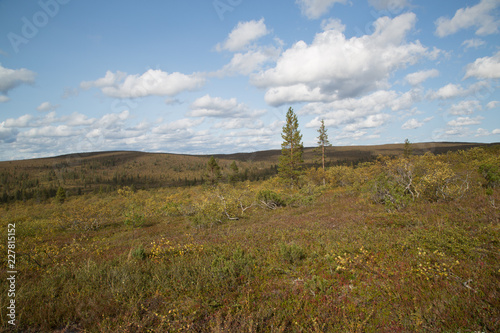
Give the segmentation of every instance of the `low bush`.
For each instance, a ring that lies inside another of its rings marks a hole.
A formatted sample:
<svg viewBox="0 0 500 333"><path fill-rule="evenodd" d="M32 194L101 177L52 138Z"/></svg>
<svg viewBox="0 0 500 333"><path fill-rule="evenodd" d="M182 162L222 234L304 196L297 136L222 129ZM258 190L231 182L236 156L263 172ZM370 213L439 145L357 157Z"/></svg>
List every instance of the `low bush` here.
<svg viewBox="0 0 500 333"><path fill-rule="evenodd" d="M283 207L287 205L285 201L280 194L277 193L271 190L262 190L260 191L259 191L256 197L257 200L263 207L271 209L275 209L279 207Z"/></svg>

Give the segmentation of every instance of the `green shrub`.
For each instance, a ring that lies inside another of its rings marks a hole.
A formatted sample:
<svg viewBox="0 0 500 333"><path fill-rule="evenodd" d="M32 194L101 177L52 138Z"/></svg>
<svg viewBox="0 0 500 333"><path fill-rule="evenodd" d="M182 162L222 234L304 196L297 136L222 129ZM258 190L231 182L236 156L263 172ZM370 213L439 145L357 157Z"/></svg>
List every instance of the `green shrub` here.
<svg viewBox="0 0 500 333"><path fill-rule="evenodd" d="M408 204L412 201L412 197L408 191L394 180L393 178L386 174L382 172L377 178L371 185L371 197L373 201L377 203L384 204L388 211L400 210L408 206Z"/></svg>
<svg viewBox="0 0 500 333"><path fill-rule="evenodd" d="M289 244L285 243L280 243L279 248L279 252L282 259L286 262L290 264L295 264L301 261L306 258L306 252L303 247L294 243Z"/></svg>
<svg viewBox="0 0 500 333"><path fill-rule="evenodd" d="M231 256L227 256L219 255L214 258L211 264L211 272L216 281L226 286L232 287L243 282L252 276L253 268L255 264L253 257L249 255L242 249L238 247L233 252Z"/></svg>
<svg viewBox="0 0 500 333"><path fill-rule="evenodd" d="M138 207L134 206L131 206L128 211L124 213L125 219L124 223L128 226L135 227L141 227L145 226L146 222L146 218L144 212L140 211Z"/></svg>
<svg viewBox="0 0 500 333"><path fill-rule="evenodd" d="M485 186L489 188L493 188L498 186L500 183L500 169L498 165L498 164L489 163L485 163L481 165L480 164L479 170L481 174L482 174L486 181Z"/></svg>
<svg viewBox="0 0 500 333"><path fill-rule="evenodd" d="M264 207L272 209L276 209L278 207L282 207L286 206L285 200L277 193L271 190L263 190L259 191L256 198L258 202L264 206Z"/></svg>
<svg viewBox="0 0 500 333"><path fill-rule="evenodd" d="M142 245L141 245L133 250L132 250L131 254L133 258L140 260L144 260L147 256L145 251Z"/></svg>

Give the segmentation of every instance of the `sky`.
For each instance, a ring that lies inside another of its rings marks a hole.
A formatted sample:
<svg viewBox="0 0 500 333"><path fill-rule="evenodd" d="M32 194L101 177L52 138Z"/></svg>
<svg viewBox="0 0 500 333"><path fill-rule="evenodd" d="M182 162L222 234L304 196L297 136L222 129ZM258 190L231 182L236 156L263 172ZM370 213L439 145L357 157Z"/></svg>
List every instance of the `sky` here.
<svg viewBox="0 0 500 333"><path fill-rule="evenodd" d="M132 1L128 0L46 0L34 1L0 0L0 160L26 159L84 152L119 150L197 154L248 152L280 148L286 112L291 107L297 115L305 147L317 145L318 129L323 119L333 146L398 143L442 141L491 143L500 141L500 0L351 0L189 0L184 1L164 0Z"/></svg>

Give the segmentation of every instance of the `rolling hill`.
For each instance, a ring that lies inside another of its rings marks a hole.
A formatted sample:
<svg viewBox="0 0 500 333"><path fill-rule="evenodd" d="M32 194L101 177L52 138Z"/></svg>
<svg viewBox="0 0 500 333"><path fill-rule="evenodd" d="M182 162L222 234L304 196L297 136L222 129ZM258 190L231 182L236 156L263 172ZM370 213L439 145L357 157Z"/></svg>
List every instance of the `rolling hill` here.
<svg viewBox="0 0 500 333"><path fill-rule="evenodd" d="M62 186L72 195L94 192L108 192L123 186L132 186L143 189L174 186L189 186L202 184L209 155L188 155L164 153L151 153L132 151L107 151L70 154L54 157L0 162L0 201L19 200L35 198L42 200L55 196L58 187ZM223 175L228 173L230 164L236 161L241 179L254 181L265 179L277 173L277 167L281 150L268 150L249 153L220 154L214 155L219 162ZM327 165L345 164L347 165L374 160L378 155L395 156L403 154L404 144L386 144L388 145L333 147L328 147L326 153ZM431 142L412 144L413 153L419 155L428 152L438 154L485 145L477 143ZM317 165L313 146L304 149L304 167L310 167Z"/></svg>

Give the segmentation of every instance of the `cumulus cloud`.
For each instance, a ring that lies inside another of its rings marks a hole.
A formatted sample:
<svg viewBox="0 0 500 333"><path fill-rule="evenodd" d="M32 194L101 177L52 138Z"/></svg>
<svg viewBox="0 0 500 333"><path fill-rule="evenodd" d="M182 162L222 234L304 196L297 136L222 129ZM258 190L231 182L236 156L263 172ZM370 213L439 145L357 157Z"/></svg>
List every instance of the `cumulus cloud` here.
<svg viewBox="0 0 500 333"><path fill-rule="evenodd" d="M212 97L208 94L195 100L191 105L191 110L186 115L193 117L231 117L242 118L255 117L264 114L265 110L257 111L252 111L248 106L243 103L238 103L236 98L227 99L223 99L219 97Z"/></svg>
<svg viewBox="0 0 500 333"><path fill-rule="evenodd" d="M347 3L347 0L296 0L296 3L300 6L302 14L311 19L316 19L327 13L330 9L335 3L339 3L343 4Z"/></svg>
<svg viewBox="0 0 500 333"><path fill-rule="evenodd" d="M462 29L465 29L475 27L477 35L486 35L496 33L498 33L498 29L500 22L492 15L492 11L500 5L499 0L482 0L476 5L471 7L461 8L457 10L453 18L440 17L435 23L436 25L436 35L440 37L444 37L455 33Z"/></svg>
<svg viewBox="0 0 500 333"><path fill-rule="evenodd" d="M408 1L406 0L368 0L371 6L372 6L378 10L387 10L391 12L395 12L399 11L405 7L410 5Z"/></svg>
<svg viewBox="0 0 500 333"><path fill-rule="evenodd" d="M80 84L81 89L89 89L93 87L99 88L106 96L116 98L136 98L150 96L173 96L185 91L190 91L195 90L201 87L205 84L205 80L203 76L199 74L194 74L188 75L177 72L171 73L151 69L140 75L129 75L119 71L115 73L108 71L105 76L94 81L85 81Z"/></svg>
<svg viewBox="0 0 500 333"><path fill-rule="evenodd" d="M477 93L486 88L490 86L486 81L481 81L471 85L467 88L463 88L460 84L454 84L450 83L440 88L436 91L432 91L427 94L427 97L431 99L449 99L459 97L465 97Z"/></svg>
<svg viewBox="0 0 500 333"><path fill-rule="evenodd" d="M485 106L489 109L493 109L497 107L500 103L499 101L491 101Z"/></svg>
<svg viewBox="0 0 500 333"><path fill-rule="evenodd" d="M9 100L7 96L8 92L18 86L24 84L34 84L35 80L36 73L24 68L18 69L11 69L3 67L0 63L0 102L5 102Z"/></svg>
<svg viewBox="0 0 500 333"><path fill-rule="evenodd" d="M422 83L428 79L431 78L439 76L439 71L435 69L431 69L431 70L420 71L406 75L405 80L413 86L418 85Z"/></svg>
<svg viewBox="0 0 500 333"><path fill-rule="evenodd" d="M422 122L417 121L419 120L412 118L414 119L410 119L403 124L401 128L404 129L408 129L406 130L412 129L416 129L421 127L425 124Z"/></svg>
<svg viewBox="0 0 500 333"><path fill-rule="evenodd" d="M31 122L36 118L31 115L27 114L16 118L9 118L2 122L0 125L5 128L19 128L27 127L31 126Z"/></svg>
<svg viewBox="0 0 500 333"><path fill-rule="evenodd" d="M472 125L476 125L480 124L482 119L484 119L483 117L479 116L478 116L474 118L466 117L458 117L457 119L449 121L448 124L450 126L455 127L459 127Z"/></svg>
<svg viewBox="0 0 500 333"><path fill-rule="evenodd" d="M299 114L317 114L319 115L306 124L306 128L317 128L321 125L321 120L324 120L325 126L342 128L343 132L350 133L349 135L342 138L347 138L355 132L359 134L362 132L366 134L365 129L380 127L386 124L392 118L389 114L382 112L386 109L391 108L393 102L398 99L398 94L393 91L378 91L374 93L358 99L347 99L339 100L328 103L317 102L308 104L299 111Z"/></svg>
<svg viewBox="0 0 500 333"><path fill-rule="evenodd" d="M476 59L473 63L466 65L466 73L463 79L466 79L470 77L474 77L482 79L496 79L500 78L500 51L491 57L485 57Z"/></svg>
<svg viewBox="0 0 500 333"><path fill-rule="evenodd" d="M266 47L261 47L248 51L245 53L238 53L234 54L230 62L220 70L214 73L214 75L219 76L234 75L239 74L244 75L248 75L254 72L261 70L263 65L276 60L279 56L281 52L281 48L270 46Z"/></svg>
<svg viewBox="0 0 500 333"><path fill-rule="evenodd" d="M239 22L237 26L233 29L224 43L216 45L216 50L219 51L225 50L233 52L239 51L244 49L251 43L270 33L266 26L263 18L258 21L253 20L246 22Z"/></svg>
<svg viewBox="0 0 500 333"><path fill-rule="evenodd" d="M64 125L60 125L58 126L47 126L36 128L32 128L19 134L19 136L28 137L32 137L30 138L37 137L67 137L81 134L81 130L76 130L70 126Z"/></svg>
<svg viewBox="0 0 500 333"><path fill-rule="evenodd" d="M346 27L339 19L330 18L322 21L321 26L324 31L333 30L339 31L340 32L344 32Z"/></svg>
<svg viewBox="0 0 500 333"><path fill-rule="evenodd" d="M355 97L367 92L388 87L387 80L393 71L415 63L423 56L430 56L426 48L417 41L413 43L405 42L406 35L413 28L417 17L412 13L405 13L393 19L386 17L379 18L374 24L375 30L372 35L368 35L347 39L341 31L335 30L330 30L317 34L311 45L307 45L304 41L299 41L281 55L277 62L275 67L251 76L251 81L255 86L268 89L265 96L265 100L268 104L276 106L291 102L310 101L328 101L350 97Z"/></svg>
<svg viewBox="0 0 500 333"><path fill-rule="evenodd" d="M53 111L60 107L60 105L54 105L49 102L44 102L42 103L35 109L42 112L46 112Z"/></svg>
<svg viewBox="0 0 500 333"><path fill-rule="evenodd" d="M6 128L0 124L0 142L7 143L11 143L16 141L17 139L17 134L20 132L16 129L12 128Z"/></svg>
<svg viewBox="0 0 500 333"><path fill-rule="evenodd" d="M477 48L485 44L485 41L484 41L480 39L469 39L467 40L466 40L460 45L464 46L465 49L472 48Z"/></svg>
<svg viewBox="0 0 500 333"><path fill-rule="evenodd" d="M482 108L481 103L477 100L466 100L453 105L449 108L449 114L454 115L470 115L478 111L482 110Z"/></svg>
<svg viewBox="0 0 500 333"><path fill-rule="evenodd" d="M153 133L169 133L181 130L190 130L197 126L201 125L204 121L203 117L198 119L187 118L183 118L178 120L177 120L166 123L158 126L153 129Z"/></svg>
<svg viewBox="0 0 500 333"><path fill-rule="evenodd" d="M344 127L344 131L354 132L357 131L361 129L366 129L379 127L384 125L389 118L390 120L391 116L389 115L384 113L380 113L382 114L370 115L364 119L361 120L351 124L349 124Z"/></svg>

